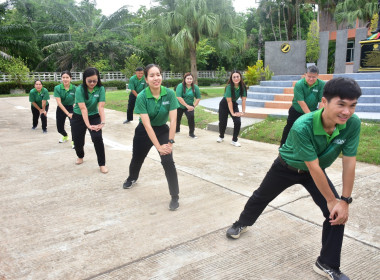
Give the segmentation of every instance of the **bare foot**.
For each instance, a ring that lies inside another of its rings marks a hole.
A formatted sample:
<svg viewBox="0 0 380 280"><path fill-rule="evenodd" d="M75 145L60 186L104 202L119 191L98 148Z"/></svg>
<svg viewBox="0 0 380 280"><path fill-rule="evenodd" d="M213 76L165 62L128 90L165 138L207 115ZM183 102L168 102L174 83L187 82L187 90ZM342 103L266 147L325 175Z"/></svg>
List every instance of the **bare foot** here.
<svg viewBox="0 0 380 280"><path fill-rule="evenodd" d="M77 158L76 162L74 163L77 165L79 165L83 163L83 158Z"/></svg>
<svg viewBox="0 0 380 280"><path fill-rule="evenodd" d="M104 174L108 173L108 168L105 166L100 166L100 172L104 173Z"/></svg>

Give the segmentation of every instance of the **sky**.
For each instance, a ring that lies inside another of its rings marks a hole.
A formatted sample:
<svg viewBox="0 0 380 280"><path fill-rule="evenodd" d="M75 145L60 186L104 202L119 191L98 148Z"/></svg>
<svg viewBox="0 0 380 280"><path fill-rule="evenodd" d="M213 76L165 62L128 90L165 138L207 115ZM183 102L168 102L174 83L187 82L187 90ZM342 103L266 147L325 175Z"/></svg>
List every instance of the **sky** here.
<svg viewBox="0 0 380 280"><path fill-rule="evenodd" d="M124 5L129 5L129 10L132 12L136 12L140 6L146 6L149 10L149 8L154 2L151 0L97 0L97 8L102 10L103 14L107 16L111 14ZM258 4L256 4L257 0L232 0L233 4L235 8L235 11L240 12L245 12L248 8L253 7L257 7Z"/></svg>

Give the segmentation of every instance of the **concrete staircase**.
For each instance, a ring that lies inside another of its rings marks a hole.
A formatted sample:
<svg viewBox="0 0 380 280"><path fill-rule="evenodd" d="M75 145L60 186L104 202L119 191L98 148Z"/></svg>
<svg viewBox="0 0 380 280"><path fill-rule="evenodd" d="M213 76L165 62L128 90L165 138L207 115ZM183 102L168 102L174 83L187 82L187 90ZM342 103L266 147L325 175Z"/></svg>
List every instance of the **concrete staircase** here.
<svg viewBox="0 0 380 280"><path fill-rule="evenodd" d="M246 116L257 118L265 118L268 116L286 116L291 105L293 97L293 88L295 84L302 76L300 75L279 75L274 77L269 81L263 81L258 85L249 87L246 105ZM380 116L380 72L373 72L371 73L328 74L324 75L319 75L319 79L327 81L336 77L347 77L355 79L358 83L362 90L362 95L359 99L356 109L357 113L367 119L372 119L372 115ZM378 120L378 117L373 118Z"/></svg>

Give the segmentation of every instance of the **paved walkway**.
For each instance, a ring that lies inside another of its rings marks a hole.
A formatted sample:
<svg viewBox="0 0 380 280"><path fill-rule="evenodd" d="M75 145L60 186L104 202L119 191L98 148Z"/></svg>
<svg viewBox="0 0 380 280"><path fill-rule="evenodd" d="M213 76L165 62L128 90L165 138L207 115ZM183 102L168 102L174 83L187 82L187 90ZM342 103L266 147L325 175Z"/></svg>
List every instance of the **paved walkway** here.
<svg viewBox="0 0 380 280"><path fill-rule="evenodd" d="M167 184L157 152L152 149L145 161L137 184L131 190L122 190L122 184L127 176L131 155L132 138L137 121L124 125L125 113L106 110L106 126L104 130L108 174L100 174L93 146L87 134L85 163L79 166L74 165L76 156L69 143L59 144L54 120L56 104L52 99L48 117L48 134L42 134L41 129L31 130L32 115L27 97L0 98L0 185L0 280L21 279L200 279L326 279L313 272L312 265L320 250L322 215L302 186L294 186L273 201L255 225L237 241L225 238L225 231L237 218L249 196L262 180L277 154L278 146L241 139L242 147L236 148L227 143L216 143L217 132L196 129L197 139L190 139L185 126L176 137L174 155L180 183L180 209L174 212L168 210L169 197ZM342 269L353 279L380 279L380 232L379 205L380 167L358 162L350 219L346 229L342 255ZM337 160L327 171L339 192L341 188L341 161Z"/></svg>

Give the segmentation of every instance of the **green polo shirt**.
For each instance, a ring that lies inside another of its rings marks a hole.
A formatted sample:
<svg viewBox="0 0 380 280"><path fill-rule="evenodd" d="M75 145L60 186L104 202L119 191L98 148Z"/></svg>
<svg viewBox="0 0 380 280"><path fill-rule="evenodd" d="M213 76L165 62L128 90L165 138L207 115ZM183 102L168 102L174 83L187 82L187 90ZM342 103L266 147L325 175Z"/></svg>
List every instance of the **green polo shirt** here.
<svg viewBox="0 0 380 280"><path fill-rule="evenodd" d="M231 86L229 83L225 89L224 98L232 98L232 101L235 102L239 99L240 95L240 86L237 90L235 87L235 95L234 97L230 97L232 96L231 90ZM242 96L245 97L247 96L247 93L245 89L243 89L243 93Z"/></svg>
<svg viewBox="0 0 380 280"><path fill-rule="evenodd" d="M75 100L74 113L81 115L82 115L81 111L78 105L78 103L85 103L86 107L87 107L88 113L89 116L94 115L99 113L98 110L98 103L100 102L104 102L106 101L105 96L105 89L102 85L101 87L95 86L95 87L91 93L89 90L88 95L89 97L86 101L83 87L81 85L77 87L75 94Z"/></svg>
<svg viewBox="0 0 380 280"><path fill-rule="evenodd" d="M187 104L193 106L194 102L194 99L199 99L201 98L201 94L198 86L196 85L194 85L194 91L193 93L192 87L188 88L186 88L186 92L184 94L183 89L183 85L181 82L176 88L176 96L179 97L183 98L186 103ZM179 104L180 108L185 109L187 108L180 103Z"/></svg>
<svg viewBox="0 0 380 280"><path fill-rule="evenodd" d="M357 115L353 114L349 120L344 124L337 124L336 128L331 136L324 131L321 117L324 109L322 109L302 115L292 126L285 144L280 149L280 155L287 164L295 168L303 170L308 170L305 161L312 161L318 158L320 167L324 169L330 166L342 152L344 156L356 156L359 140L361 122Z"/></svg>
<svg viewBox="0 0 380 280"><path fill-rule="evenodd" d="M128 89L133 90L134 90L138 93L141 92L147 85L144 76L139 80L136 75L133 75L129 80Z"/></svg>
<svg viewBox="0 0 380 280"><path fill-rule="evenodd" d="M304 113L301 107L298 103L298 101L304 101L307 105L310 111L314 111L318 109L318 104L321 100L323 94L323 90L325 82L319 79L311 86L309 86L304 78L296 82L294 89L294 97L292 102L292 106L300 113Z"/></svg>
<svg viewBox="0 0 380 280"><path fill-rule="evenodd" d="M41 92L39 92L34 88L30 91L29 96L29 100L31 103L35 102L42 110L42 100L46 100L46 106L47 105L49 104L47 100L51 99L47 89L43 87L42 86Z"/></svg>
<svg viewBox="0 0 380 280"><path fill-rule="evenodd" d="M135 107L135 114L148 114L152 126L161 126L165 124L168 120L169 115L169 111L175 110L179 107L177 99L173 90L161 86L161 90L159 98L157 99L153 96L149 88L149 87L140 92L137 97ZM140 118L140 122L142 122L141 117Z"/></svg>
<svg viewBox="0 0 380 280"><path fill-rule="evenodd" d="M75 96L76 86L72 84L70 84L70 86L68 90L66 90L62 82L60 85L55 86L54 91L54 97L62 98L61 99L61 101L62 105L66 106L73 105L75 100Z"/></svg>

